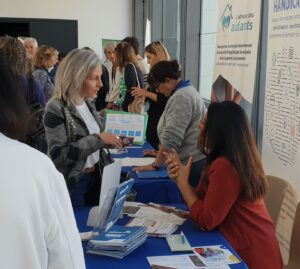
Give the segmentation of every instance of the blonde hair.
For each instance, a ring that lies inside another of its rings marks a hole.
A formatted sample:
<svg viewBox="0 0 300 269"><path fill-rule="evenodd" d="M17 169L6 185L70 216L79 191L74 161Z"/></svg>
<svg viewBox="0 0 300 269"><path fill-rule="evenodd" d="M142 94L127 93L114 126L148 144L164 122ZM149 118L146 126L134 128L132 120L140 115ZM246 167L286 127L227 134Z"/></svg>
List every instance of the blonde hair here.
<svg viewBox="0 0 300 269"><path fill-rule="evenodd" d="M76 101L82 88L84 82L87 76L94 70L99 67L101 68L101 61L97 54L93 50L79 49L75 49L70 52L67 55L60 63L56 74L54 98L60 99L67 103L67 105L72 105L76 104Z"/></svg>
<svg viewBox="0 0 300 269"><path fill-rule="evenodd" d="M159 41L156 41L151 43L145 47L145 52L156 55L159 61L167 61L171 60L171 58L165 46Z"/></svg>
<svg viewBox="0 0 300 269"><path fill-rule="evenodd" d="M58 51L55 48L44 45L40 45L42 46L39 46L36 53L33 58L33 64L34 68L46 68L51 59L51 57L56 56L58 55Z"/></svg>

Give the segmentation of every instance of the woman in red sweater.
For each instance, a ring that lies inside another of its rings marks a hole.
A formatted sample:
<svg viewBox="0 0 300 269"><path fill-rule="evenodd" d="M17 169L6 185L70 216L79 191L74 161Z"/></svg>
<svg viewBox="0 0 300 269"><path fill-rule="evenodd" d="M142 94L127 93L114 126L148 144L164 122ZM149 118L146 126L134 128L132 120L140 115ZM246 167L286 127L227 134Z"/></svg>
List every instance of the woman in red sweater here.
<svg viewBox="0 0 300 269"><path fill-rule="evenodd" d="M282 269L283 265L279 247L275 234L274 226L266 208L263 197L267 189L267 183L253 135L246 115L240 106L232 102L226 101L221 103L214 103L209 106L206 117L199 125L200 130L199 145L202 151L206 156L206 167L197 188L193 189L189 184L188 180L192 159L185 165L181 164L176 152L166 153L169 174L171 178L175 179L182 194L190 210L190 217L202 230L210 230L218 228L227 240L251 269Z"/></svg>

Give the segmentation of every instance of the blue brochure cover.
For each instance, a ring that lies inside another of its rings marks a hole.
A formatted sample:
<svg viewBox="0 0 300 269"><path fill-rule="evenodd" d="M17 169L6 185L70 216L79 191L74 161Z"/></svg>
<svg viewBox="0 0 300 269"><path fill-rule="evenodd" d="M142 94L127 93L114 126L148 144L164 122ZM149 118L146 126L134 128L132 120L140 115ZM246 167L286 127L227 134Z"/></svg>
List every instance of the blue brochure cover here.
<svg viewBox="0 0 300 269"><path fill-rule="evenodd" d="M99 214L98 219L98 226L94 228L94 232L102 233L103 232L107 231L118 219L121 214L124 202L125 202L126 198L132 187L134 180L135 179L128 179L130 180L126 181L121 184L117 186L112 188L107 195Z"/></svg>
<svg viewBox="0 0 300 269"><path fill-rule="evenodd" d="M99 248L103 247L104 246L125 246L129 245L129 242L136 239L145 234L146 234L146 228L144 227L131 227L114 225L107 231L90 240L90 246L96 246L96 248L99 244Z"/></svg>
<svg viewBox="0 0 300 269"><path fill-rule="evenodd" d="M169 177L166 166L157 170L149 171L143 171L137 172L137 174L138 178L142 179L146 179L169 178Z"/></svg>

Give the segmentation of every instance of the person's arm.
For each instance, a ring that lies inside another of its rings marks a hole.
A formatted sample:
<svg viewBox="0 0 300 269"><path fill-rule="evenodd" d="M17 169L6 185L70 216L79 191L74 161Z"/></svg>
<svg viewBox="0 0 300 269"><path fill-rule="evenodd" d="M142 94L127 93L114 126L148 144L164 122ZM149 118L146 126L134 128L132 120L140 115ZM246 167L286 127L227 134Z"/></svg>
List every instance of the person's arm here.
<svg viewBox="0 0 300 269"><path fill-rule="evenodd" d="M32 89L34 92L34 100L31 100L31 103L38 103L45 107L46 103L45 96L41 86L36 80L33 76L32 79Z"/></svg>
<svg viewBox="0 0 300 269"><path fill-rule="evenodd" d="M240 183L239 178L234 168L229 161L223 158L220 158L213 162L210 168L208 176L209 183L203 200L199 199L199 198L193 202L191 200L188 204L190 211L190 216L202 229L206 230L210 230L215 228L222 223L228 214L234 204L237 200L240 194ZM185 199L190 199L185 191L183 195Z"/></svg>
<svg viewBox="0 0 300 269"><path fill-rule="evenodd" d="M59 164L65 163L67 159L78 160L86 160L88 156L106 145L100 138L98 134L94 134L79 138L79 139L73 142L69 143L67 133L63 111L61 107L55 103L51 102L53 103L47 105L45 110L44 123L47 143L50 156L54 163Z"/></svg>
<svg viewBox="0 0 300 269"><path fill-rule="evenodd" d="M145 97L150 99L154 101L155 102L157 102L157 94L152 92L145 89L143 89L139 87L132 87L132 91L131 92L132 96L137 97Z"/></svg>
<svg viewBox="0 0 300 269"><path fill-rule="evenodd" d="M140 166L134 168L133 170L137 172L142 171L149 171L158 169L165 163L166 159L165 154L164 156L163 152L167 152L170 150L165 147L166 146L161 145L160 146L159 150L157 154L154 162L148 165Z"/></svg>

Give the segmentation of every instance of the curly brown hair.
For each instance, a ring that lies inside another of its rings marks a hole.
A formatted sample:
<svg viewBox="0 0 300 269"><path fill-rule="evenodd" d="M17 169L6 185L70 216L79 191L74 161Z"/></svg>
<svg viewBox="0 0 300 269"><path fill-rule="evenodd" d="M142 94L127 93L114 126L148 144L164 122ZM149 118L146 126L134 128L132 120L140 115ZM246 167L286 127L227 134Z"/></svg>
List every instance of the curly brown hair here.
<svg viewBox="0 0 300 269"><path fill-rule="evenodd" d="M58 51L54 48L49 46L44 45L40 45L42 46L39 46L35 55L33 59L33 64L34 68L47 68L47 66L49 62L51 59L51 57L56 56L58 55Z"/></svg>

